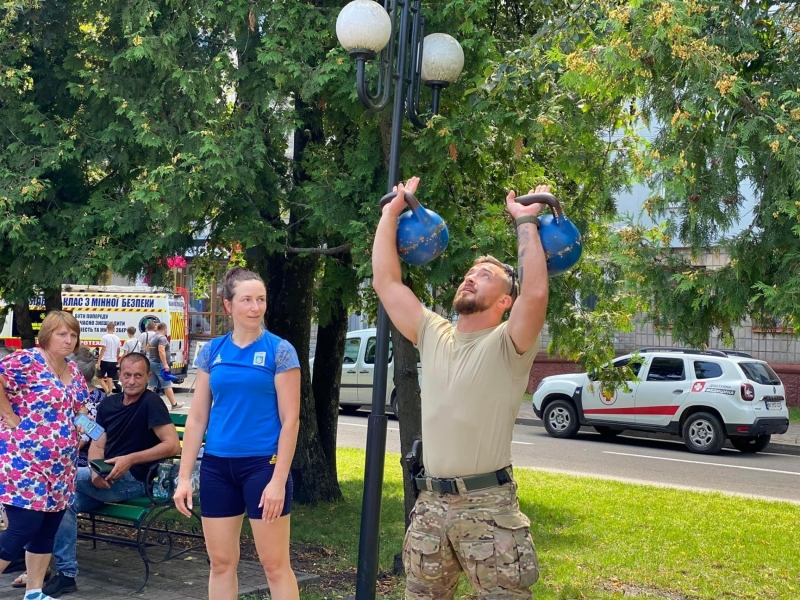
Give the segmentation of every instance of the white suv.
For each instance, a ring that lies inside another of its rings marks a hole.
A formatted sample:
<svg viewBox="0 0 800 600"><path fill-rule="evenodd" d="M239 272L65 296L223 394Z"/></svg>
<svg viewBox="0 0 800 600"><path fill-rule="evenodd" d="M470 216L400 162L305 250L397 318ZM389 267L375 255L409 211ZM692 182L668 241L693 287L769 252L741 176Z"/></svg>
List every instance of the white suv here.
<svg viewBox="0 0 800 600"><path fill-rule="evenodd" d="M627 389L620 389L609 395L604 395L598 382L588 373L544 377L533 396L533 409L552 437L566 438L574 436L582 425L590 425L603 436L614 437L626 429L668 433L681 436L691 452L710 454L719 452L727 437L735 448L743 452L760 452L770 443L771 434L784 434L790 425L783 384L769 365L742 352L672 348L643 348L635 354L622 356L611 363L616 368L628 365L639 380L627 382Z"/></svg>

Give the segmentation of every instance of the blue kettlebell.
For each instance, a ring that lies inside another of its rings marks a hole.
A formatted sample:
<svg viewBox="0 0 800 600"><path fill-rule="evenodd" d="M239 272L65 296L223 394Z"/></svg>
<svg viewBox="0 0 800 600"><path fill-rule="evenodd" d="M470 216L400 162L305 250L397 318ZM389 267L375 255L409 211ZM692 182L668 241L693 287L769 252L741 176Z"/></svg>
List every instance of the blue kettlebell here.
<svg viewBox="0 0 800 600"><path fill-rule="evenodd" d="M535 203L545 203L551 208L552 214L540 216L540 224L539 233L546 258L548 275L552 277L564 273L573 267L580 259L582 252L582 242L580 233L576 227L564 214L559 201L552 195L548 193L537 193L519 197L514 200L522 205L529 205Z"/></svg>
<svg viewBox="0 0 800 600"><path fill-rule="evenodd" d="M397 247L400 258L412 265L423 265L433 260L443 253L449 243L449 232L446 224L438 214L422 206L414 195L405 190L405 201L411 210L405 212L398 217ZM393 191L382 197L380 201L381 208L397 196L397 192Z"/></svg>

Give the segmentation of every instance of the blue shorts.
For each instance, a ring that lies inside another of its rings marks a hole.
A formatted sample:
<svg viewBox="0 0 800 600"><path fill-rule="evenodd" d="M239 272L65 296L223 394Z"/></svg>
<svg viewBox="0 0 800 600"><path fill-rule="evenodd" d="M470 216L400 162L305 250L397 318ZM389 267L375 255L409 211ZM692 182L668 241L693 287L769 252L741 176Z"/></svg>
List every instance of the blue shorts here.
<svg viewBox="0 0 800 600"><path fill-rule="evenodd" d="M227 458L206 454L202 458L200 469L200 496L201 516L211 518L232 517L242 515L246 511L249 519L262 519L263 509L259 507L263 491L272 478L274 471L273 456ZM284 506L281 516L289 515L291 511L293 488L291 472L286 481Z"/></svg>

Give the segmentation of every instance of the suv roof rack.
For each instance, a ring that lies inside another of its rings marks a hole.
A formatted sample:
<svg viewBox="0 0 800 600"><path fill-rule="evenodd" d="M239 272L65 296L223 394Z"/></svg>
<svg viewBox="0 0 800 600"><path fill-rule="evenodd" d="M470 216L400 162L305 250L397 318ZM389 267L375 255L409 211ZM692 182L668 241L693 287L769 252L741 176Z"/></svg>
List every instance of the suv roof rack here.
<svg viewBox="0 0 800 600"><path fill-rule="evenodd" d="M689 354L695 354L712 356L725 357L727 356L726 352L719 350L707 350L676 347L646 347L638 349L639 352L671 352Z"/></svg>
<svg viewBox="0 0 800 600"><path fill-rule="evenodd" d="M747 358L753 358L753 356L746 352L733 350L721 349L717 351L723 352L727 356L731 356Z"/></svg>

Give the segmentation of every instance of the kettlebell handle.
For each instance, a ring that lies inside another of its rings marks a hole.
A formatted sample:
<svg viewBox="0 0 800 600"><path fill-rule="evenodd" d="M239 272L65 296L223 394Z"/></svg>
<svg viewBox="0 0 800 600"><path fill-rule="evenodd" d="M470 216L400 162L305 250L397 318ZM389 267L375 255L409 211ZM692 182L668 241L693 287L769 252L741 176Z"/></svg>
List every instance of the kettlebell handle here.
<svg viewBox="0 0 800 600"><path fill-rule="evenodd" d="M404 194L404 198L407 204L411 210L415 210L419 208L420 204L418 200L413 193L406 190ZM390 202L397 196L398 192L396 191L392 191L383 196L380 200L380 207L383 208L386 204Z"/></svg>
<svg viewBox="0 0 800 600"><path fill-rule="evenodd" d="M526 206L535 203L540 203L547 204L551 209L555 217L563 216L563 210L560 203L556 197L548 193L534 193L515 198L515 202L522 204Z"/></svg>

